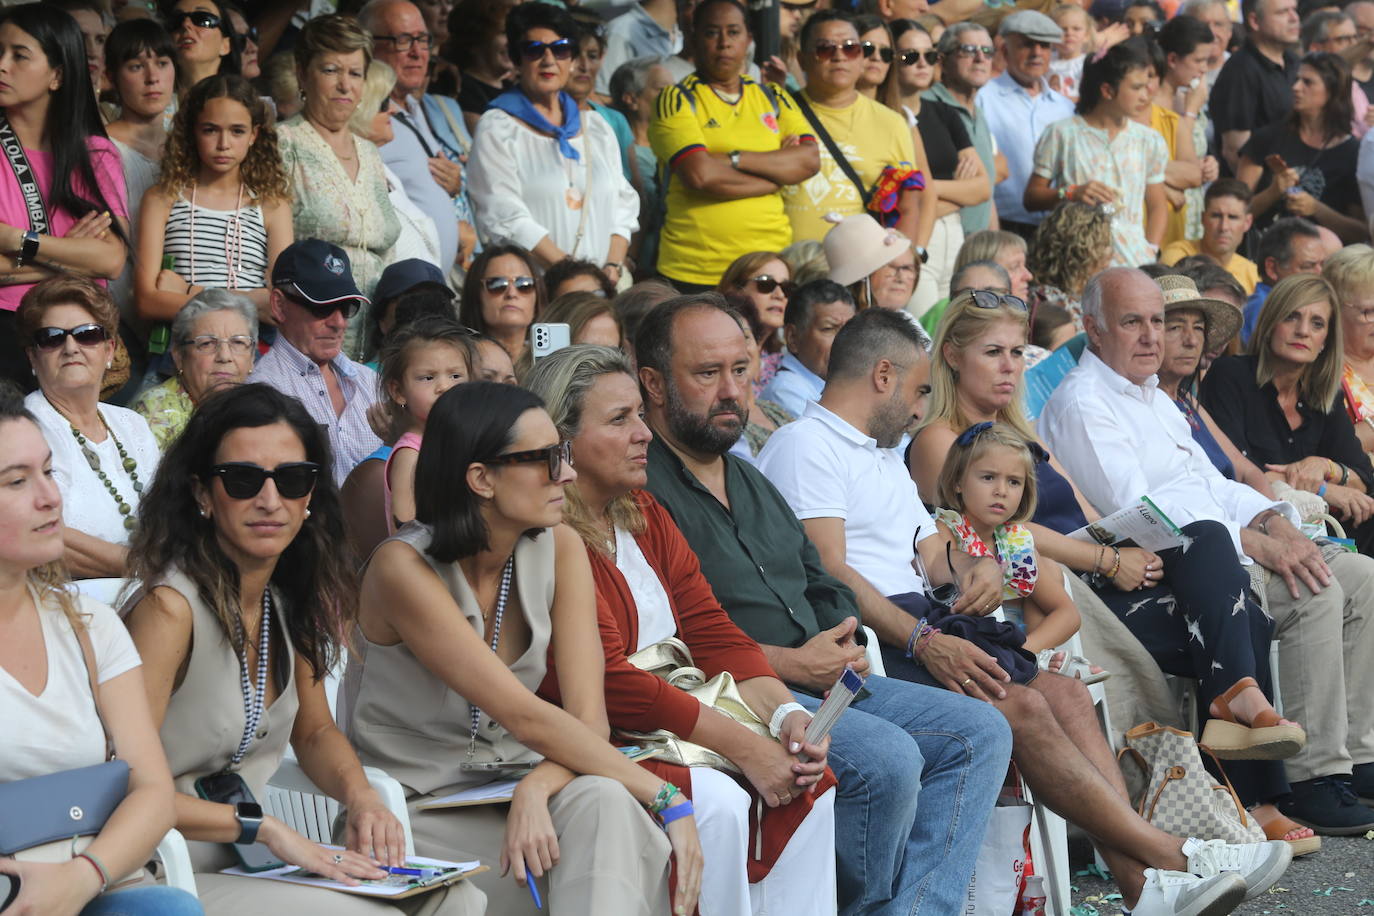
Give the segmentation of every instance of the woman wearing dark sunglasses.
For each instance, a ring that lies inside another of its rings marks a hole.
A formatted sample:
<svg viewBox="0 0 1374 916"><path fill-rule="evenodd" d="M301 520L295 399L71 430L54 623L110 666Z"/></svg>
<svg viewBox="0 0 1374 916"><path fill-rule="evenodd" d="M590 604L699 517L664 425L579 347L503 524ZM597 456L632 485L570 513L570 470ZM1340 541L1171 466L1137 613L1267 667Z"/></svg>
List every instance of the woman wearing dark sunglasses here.
<svg viewBox="0 0 1374 916"><path fill-rule="evenodd" d="M206 77L218 74L240 74L240 51L225 9L215 0L176 0L166 11L164 21L174 40L178 73L177 89L182 93Z"/></svg>
<svg viewBox="0 0 1374 916"><path fill-rule="evenodd" d="M343 513L330 474L328 441L298 401L266 385L255 384L208 397L167 454L166 474L150 489L141 513L132 574L143 584L125 603L125 620L143 662L148 696L177 790L176 826L190 843L198 895L208 914L329 912L373 916L405 912L465 916L483 912L481 894L466 882L416 898L411 906L394 906L324 890L223 876L218 871L237 862L230 844L257 845L261 854L346 883L384 877L382 867L403 865L405 840L402 827L368 783L357 757L332 720L322 678L337 661L356 609L355 562L343 540ZM320 846L271 817L206 788L201 779L221 785L235 776L250 796L241 801L262 803L289 741L299 763L318 787L345 807L346 829L339 833L342 853Z"/></svg>
<svg viewBox="0 0 1374 916"><path fill-rule="evenodd" d="M545 288L529 252L512 243L488 246L475 260L465 278L459 311L460 323L497 340L507 352L519 375L532 364L528 351L528 327L542 315L546 302Z"/></svg>
<svg viewBox="0 0 1374 916"><path fill-rule="evenodd" d="M782 356L781 330L788 301L793 291L789 267L778 252L758 251L742 255L734 261L722 276L718 289L721 293L736 293L749 299L755 307L760 330L757 342L760 352L760 371L753 383L755 395L759 394L777 372Z"/></svg>
<svg viewBox="0 0 1374 916"><path fill-rule="evenodd" d="M159 461L159 447L146 421L134 411L98 402L103 378L114 356L114 337L118 323L118 311L105 290L86 278L63 276L37 283L25 296L17 315L18 332L26 343L30 363L40 389L26 397L26 407L35 415L53 450L53 472L64 499L65 561L75 577L116 577L126 575L128 544L144 488L151 483Z"/></svg>
<svg viewBox="0 0 1374 916"><path fill-rule="evenodd" d="M496 97L480 120L470 159L470 187L478 228L490 239L515 243L529 251L542 267L570 256L592 261L616 284L620 280L630 239L638 227L639 197L622 170L620 148L610 124L596 111L582 110L566 90L582 30L566 12L552 5L525 3L512 9L506 19L507 40L517 73L517 85Z"/></svg>
<svg viewBox="0 0 1374 916"><path fill-rule="evenodd" d="M674 913L692 913L700 884L702 856L690 805L673 786L629 761L609 745L594 588L586 552L578 535L562 523L565 485L575 479L571 453L537 396L517 387L475 381L446 391L431 408L415 476L416 520L376 549L363 575L358 626L345 680L347 729L365 764L381 767L400 781L410 797L415 848L423 855L501 864L473 880L489 897L493 914L535 914L524 883L543 876L551 912L562 914L661 914L667 896L669 852L678 856ZM518 778L511 805L424 811L417 808L436 797L495 779ZM548 678L550 652L556 662L562 710L533 695Z"/></svg>

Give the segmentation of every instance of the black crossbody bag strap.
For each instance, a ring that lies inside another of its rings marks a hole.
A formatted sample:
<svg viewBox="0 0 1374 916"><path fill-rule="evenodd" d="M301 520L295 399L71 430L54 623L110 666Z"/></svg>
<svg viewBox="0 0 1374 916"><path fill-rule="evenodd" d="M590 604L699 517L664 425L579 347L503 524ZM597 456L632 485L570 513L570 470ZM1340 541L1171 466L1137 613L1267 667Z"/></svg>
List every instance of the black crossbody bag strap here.
<svg viewBox="0 0 1374 916"><path fill-rule="evenodd" d="M872 195L872 189L866 189L857 173L840 150L835 142L805 98L802 91L790 91L801 112L812 127L834 160L859 192L862 203L866 208Z"/></svg>
<svg viewBox="0 0 1374 916"><path fill-rule="evenodd" d="M6 118L0 112L0 145L20 187L29 217L29 229L42 234L49 234L49 217L35 175L28 161L19 138Z"/></svg>

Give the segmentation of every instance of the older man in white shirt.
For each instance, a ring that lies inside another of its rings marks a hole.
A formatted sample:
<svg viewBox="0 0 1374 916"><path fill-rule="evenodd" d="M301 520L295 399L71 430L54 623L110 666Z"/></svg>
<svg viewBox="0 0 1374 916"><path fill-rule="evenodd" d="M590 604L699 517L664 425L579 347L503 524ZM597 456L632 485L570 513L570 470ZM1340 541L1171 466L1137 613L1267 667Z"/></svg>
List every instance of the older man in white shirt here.
<svg viewBox="0 0 1374 916"><path fill-rule="evenodd" d="M1088 500L1105 516L1148 497L1191 538L1184 547L1161 551L1167 585L1175 598L1166 604L1153 594L1102 596L1168 672L1198 677L1214 717L1227 714L1218 697L1227 696L1234 721L1251 727L1248 736L1233 729L1221 743L1242 759L1283 756L1292 723L1277 717L1267 701L1267 643L1261 618L1270 618L1279 646L1285 713L1307 726L1307 744L1286 762L1292 795L1285 795L1280 769L1233 766L1238 789L1252 801L1275 802L1284 815L1328 834L1362 833L1374 824L1374 811L1358 803L1355 791L1374 795L1374 668L1374 560L1330 546L1321 547L1301 534L1294 510L1220 474L1193 438L1187 420L1156 383L1164 341L1164 294L1156 283L1137 269L1117 268L1098 274L1084 291L1083 306L1089 349L1052 396L1040 418L1040 433ZM1262 567L1267 613L1258 607L1244 568L1253 562Z"/></svg>

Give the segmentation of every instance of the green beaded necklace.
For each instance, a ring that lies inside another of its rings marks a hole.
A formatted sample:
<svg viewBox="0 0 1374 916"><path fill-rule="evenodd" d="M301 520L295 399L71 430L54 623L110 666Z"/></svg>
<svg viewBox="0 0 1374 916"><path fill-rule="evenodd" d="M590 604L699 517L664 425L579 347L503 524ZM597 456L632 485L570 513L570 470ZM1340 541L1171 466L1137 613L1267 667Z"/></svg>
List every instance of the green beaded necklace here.
<svg viewBox="0 0 1374 916"><path fill-rule="evenodd" d="M102 468L99 456L90 447L86 438L76 426L69 421L71 432L78 443L84 458L116 503L123 520L124 527L131 532L136 529L137 523L131 506L125 501ZM98 416L105 431L109 434L115 445L124 471L128 473L135 494L141 494L144 487L137 474L137 464L108 425L101 414L97 411Z"/></svg>

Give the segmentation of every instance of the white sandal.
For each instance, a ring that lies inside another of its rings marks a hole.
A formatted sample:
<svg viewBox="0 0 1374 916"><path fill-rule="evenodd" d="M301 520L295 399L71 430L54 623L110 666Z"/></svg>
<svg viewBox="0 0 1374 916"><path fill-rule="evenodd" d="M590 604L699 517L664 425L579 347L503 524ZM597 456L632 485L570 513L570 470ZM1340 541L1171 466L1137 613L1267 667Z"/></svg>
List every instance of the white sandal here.
<svg viewBox="0 0 1374 916"><path fill-rule="evenodd" d="M1100 683L1111 677L1111 672L1104 670L1092 673L1092 665L1083 655L1069 655L1065 652L1066 658L1063 665L1055 672L1064 676L1077 678L1083 682L1085 686L1089 686ZM1037 657L1037 662L1040 668L1051 672L1050 663L1055 655L1059 654L1062 650L1050 648L1041 651Z"/></svg>

